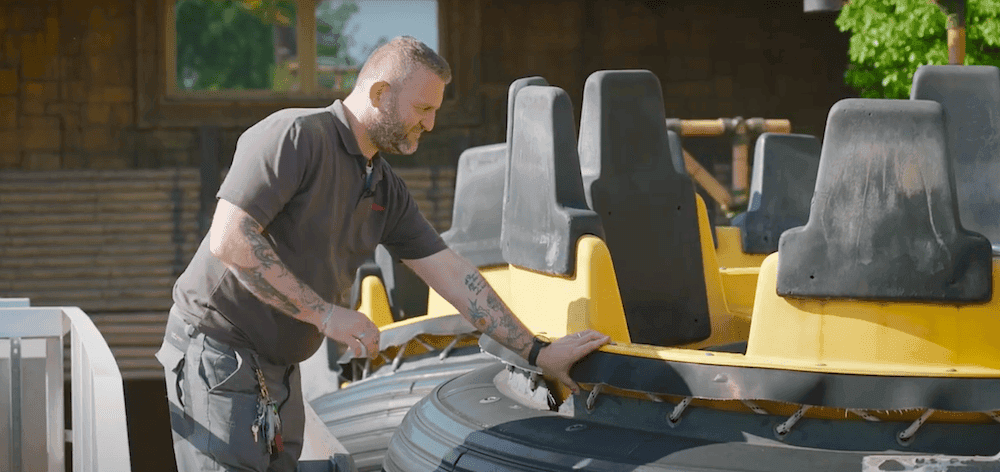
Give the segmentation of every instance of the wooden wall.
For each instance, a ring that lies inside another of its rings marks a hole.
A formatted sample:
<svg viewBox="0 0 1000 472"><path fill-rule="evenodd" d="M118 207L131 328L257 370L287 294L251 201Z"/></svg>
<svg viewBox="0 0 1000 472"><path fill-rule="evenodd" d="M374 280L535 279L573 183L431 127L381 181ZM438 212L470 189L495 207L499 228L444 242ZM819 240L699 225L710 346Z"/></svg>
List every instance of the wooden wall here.
<svg viewBox="0 0 1000 472"><path fill-rule="evenodd" d="M829 107L851 93L842 84L848 38L834 27L834 14L803 14L801 2L731 2L724 0L639 1L635 0L440 0L441 47L456 73L436 130L428 135L416 156L394 159L394 166L454 166L461 151L470 146L503 141L507 84L519 77L538 74L568 91L578 111L585 77L596 69L647 68L662 80L668 117L711 118L726 116L789 118L795 131L821 135ZM323 106L327 101L303 100L180 102L164 98L162 0L0 0L0 168L29 170L150 168L199 165L198 126L220 126L222 161L229 159L241 130L272 111L288 106Z"/></svg>

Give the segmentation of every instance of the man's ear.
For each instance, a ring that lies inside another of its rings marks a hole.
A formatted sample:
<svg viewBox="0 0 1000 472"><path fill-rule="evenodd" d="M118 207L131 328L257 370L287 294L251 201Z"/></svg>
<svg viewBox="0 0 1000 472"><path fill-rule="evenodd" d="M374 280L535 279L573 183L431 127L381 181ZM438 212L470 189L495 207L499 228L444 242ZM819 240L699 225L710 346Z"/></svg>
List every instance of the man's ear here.
<svg viewBox="0 0 1000 472"><path fill-rule="evenodd" d="M369 96L372 106L376 108L380 108L382 99L389 90L390 86L386 81L377 81L369 88Z"/></svg>

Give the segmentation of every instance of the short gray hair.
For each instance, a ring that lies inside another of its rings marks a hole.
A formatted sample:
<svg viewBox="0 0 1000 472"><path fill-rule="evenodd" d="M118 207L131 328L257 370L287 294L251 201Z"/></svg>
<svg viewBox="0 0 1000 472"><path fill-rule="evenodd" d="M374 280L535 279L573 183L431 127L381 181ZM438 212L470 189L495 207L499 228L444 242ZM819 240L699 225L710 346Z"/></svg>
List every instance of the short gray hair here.
<svg viewBox="0 0 1000 472"><path fill-rule="evenodd" d="M438 77L446 84L450 83L452 79L451 69L446 60L422 42L410 36L400 36L379 47L371 54L359 72L358 83L366 82L372 78L379 75L387 79L400 79L405 80L413 71L417 64L424 66Z"/></svg>

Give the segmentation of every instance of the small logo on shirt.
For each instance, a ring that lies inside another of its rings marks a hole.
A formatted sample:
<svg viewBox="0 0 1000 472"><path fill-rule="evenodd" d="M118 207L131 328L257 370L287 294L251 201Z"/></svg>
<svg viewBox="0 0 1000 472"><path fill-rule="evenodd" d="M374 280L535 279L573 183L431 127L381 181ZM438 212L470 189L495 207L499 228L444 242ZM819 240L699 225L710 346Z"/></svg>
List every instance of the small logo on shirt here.
<svg viewBox="0 0 1000 472"><path fill-rule="evenodd" d="M374 211L384 211L385 209L384 207L378 204L373 202L371 208Z"/></svg>

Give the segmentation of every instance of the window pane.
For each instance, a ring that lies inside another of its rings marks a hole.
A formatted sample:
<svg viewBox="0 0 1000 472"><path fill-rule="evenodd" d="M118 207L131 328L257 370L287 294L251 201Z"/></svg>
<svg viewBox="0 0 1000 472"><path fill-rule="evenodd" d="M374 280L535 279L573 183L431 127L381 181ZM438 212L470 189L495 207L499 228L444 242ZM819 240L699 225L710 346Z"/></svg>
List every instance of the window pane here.
<svg viewBox="0 0 1000 472"><path fill-rule="evenodd" d="M175 4L176 20L176 41L177 89L186 91L207 90L253 90L294 91L300 87L296 72L296 34L295 29L296 9L294 0L177 0Z"/></svg>
<svg viewBox="0 0 1000 472"><path fill-rule="evenodd" d="M437 0L323 0L317 3L316 12L317 63L318 81L321 88L348 92L352 89L360 66L376 48L396 36L408 35L420 40L436 51L438 46Z"/></svg>

